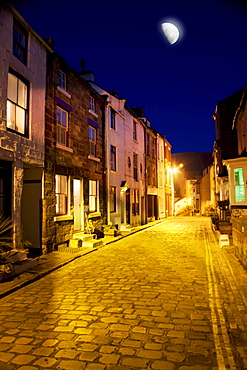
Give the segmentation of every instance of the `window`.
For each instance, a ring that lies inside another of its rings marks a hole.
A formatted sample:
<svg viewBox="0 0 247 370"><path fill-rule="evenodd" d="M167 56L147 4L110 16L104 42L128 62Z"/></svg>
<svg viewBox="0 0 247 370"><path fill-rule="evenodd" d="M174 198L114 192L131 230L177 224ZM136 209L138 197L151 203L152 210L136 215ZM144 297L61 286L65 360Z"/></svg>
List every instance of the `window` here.
<svg viewBox="0 0 247 370"><path fill-rule="evenodd" d="M96 157L96 129L94 127L90 126L88 126L88 130L89 144L89 154L95 157Z"/></svg>
<svg viewBox="0 0 247 370"><path fill-rule="evenodd" d="M245 200L245 196L244 179L243 168L236 168L238 169L234 169L234 176L235 194L235 198L236 202L244 202Z"/></svg>
<svg viewBox="0 0 247 370"><path fill-rule="evenodd" d="M20 134L27 135L27 124L28 102L28 82L17 73L11 70L8 74L8 81L7 104L7 128L14 130L20 133Z"/></svg>
<svg viewBox="0 0 247 370"><path fill-rule="evenodd" d="M127 160L128 166L129 169L131 166L131 160L129 156Z"/></svg>
<svg viewBox="0 0 247 370"><path fill-rule="evenodd" d="M13 52L14 56L20 60L23 64L27 65L27 47L28 33L26 29L16 20L14 20L13 29Z"/></svg>
<svg viewBox="0 0 247 370"><path fill-rule="evenodd" d="M139 190L137 189L133 189L133 193L132 210L132 214L135 215L139 215Z"/></svg>
<svg viewBox="0 0 247 370"><path fill-rule="evenodd" d="M68 112L63 109L59 107L57 107L56 110L56 131L57 137L56 139L58 143L64 145L64 146L68 146Z"/></svg>
<svg viewBox="0 0 247 370"><path fill-rule="evenodd" d="M93 112L95 112L95 102L93 97L91 95L90 97L90 105L89 109Z"/></svg>
<svg viewBox="0 0 247 370"><path fill-rule="evenodd" d="M110 128L113 128L111 129L116 130L116 111L115 113L114 109L111 108L110 111Z"/></svg>
<svg viewBox="0 0 247 370"><path fill-rule="evenodd" d="M64 175L55 174L55 186L56 206L56 214L59 215L63 215L67 214L68 210L68 177Z"/></svg>
<svg viewBox="0 0 247 370"><path fill-rule="evenodd" d="M109 194L110 198L110 211L111 213L116 212L116 187L112 186L110 186Z"/></svg>
<svg viewBox="0 0 247 370"><path fill-rule="evenodd" d="M66 77L65 73L60 70L58 76L59 74L59 87L60 87L65 90L66 90Z"/></svg>
<svg viewBox="0 0 247 370"><path fill-rule="evenodd" d="M110 168L112 171L116 171L116 147L111 145L110 146Z"/></svg>
<svg viewBox="0 0 247 370"><path fill-rule="evenodd" d="M136 140L137 140L137 124L134 120L133 122L133 139Z"/></svg>
<svg viewBox="0 0 247 370"><path fill-rule="evenodd" d="M89 211L92 212L96 212L97 210L97 181L95 180L89 180Z"/></svg>
<svg viewBox="0 0 247 370"><path fill-rule="evenodd" d="M133 153L133 176L136 181L138 180L138 156L137 154Z"/></svg>

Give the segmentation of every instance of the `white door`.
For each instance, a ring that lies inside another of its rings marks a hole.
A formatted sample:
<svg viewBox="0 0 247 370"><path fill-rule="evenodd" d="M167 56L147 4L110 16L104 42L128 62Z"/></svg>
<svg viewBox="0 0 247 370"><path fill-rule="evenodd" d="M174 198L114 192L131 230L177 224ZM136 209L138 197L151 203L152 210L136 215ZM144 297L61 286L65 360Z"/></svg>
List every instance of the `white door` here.
<svg viewBox="0 0 247 370"><path fill-rule="evenodd" d="M82 187L81 180L75 179L73 180L74 200L74 230L81 230L83 227L83 220L82 213L83 207L82 202L83 202L81 189Z"/></svg>

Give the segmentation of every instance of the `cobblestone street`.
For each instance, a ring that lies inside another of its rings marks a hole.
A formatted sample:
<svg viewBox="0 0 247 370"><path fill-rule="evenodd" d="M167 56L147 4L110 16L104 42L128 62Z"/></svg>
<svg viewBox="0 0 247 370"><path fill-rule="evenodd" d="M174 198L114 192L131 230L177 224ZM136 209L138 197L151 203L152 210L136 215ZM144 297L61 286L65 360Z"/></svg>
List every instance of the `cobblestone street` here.
<svg viewBox="0 0 247 370"><path fill-rule="evenodd" d="M0 300L0 370L26 370L49 369L74 370L118 370L143 369L186 370L247 369L247 346L246 274L232 254L219 247L212 231L209 218L194 217L168 219L160 224L127 237L82 257L51 273L45 277L5 297Z"/></svg>

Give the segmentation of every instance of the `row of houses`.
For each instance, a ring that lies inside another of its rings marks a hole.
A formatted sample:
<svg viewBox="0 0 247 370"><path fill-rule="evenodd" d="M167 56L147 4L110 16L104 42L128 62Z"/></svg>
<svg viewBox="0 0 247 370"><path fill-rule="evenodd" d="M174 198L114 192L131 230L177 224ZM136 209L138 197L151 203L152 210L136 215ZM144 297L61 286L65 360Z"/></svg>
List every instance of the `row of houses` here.
<svg viewBox="0 0 247 370"><path fill-rule="evenodd" d="M126 100L119 97L116 91L108 91L94 82L94 73L85 70L85 61L81 60L81 71L77 72L55 51L53 40L41 38L11 5L0 6L0 62L1 78L0 101L0 212L12 218L14 235L13 242L15 247L20 248L26 240L31 243L30 250L34 254L48 253L70 245L70 241L77 232L87 232L89 222L100 220L104 224L112 225L120 231L157 219L173 216L173 183L171 163L171 145L164 136L159 133L145 116L143 108L129 108Z"/></svg>
<svg viewBox="0 0 247 370"><path fill-rule="evenodd" d="M179 213L181 207L189 206L194 214L217 217L220 225L220 229L224 233L226 232L230 234L234 250L237 257L246 269L247 265L247 84L246 86L217 103L215 111L212 117L215 124L216 139L214 143L212 153L207 153L208 157L201 169L201 173L195 173L189 172L190 163L185 163L184 167L177 176L180 176L179 184L183 184L183 189L182 193L177 194L177 190L182 188L176 184L177 179L174 176L175 196L175 214ZM173 154L173 163L177 164L184 158L186 159L186 153L181 154ZM189 153L190 160L192 158L191 153ZM195 165L191 167L195 170Z"/></svg>

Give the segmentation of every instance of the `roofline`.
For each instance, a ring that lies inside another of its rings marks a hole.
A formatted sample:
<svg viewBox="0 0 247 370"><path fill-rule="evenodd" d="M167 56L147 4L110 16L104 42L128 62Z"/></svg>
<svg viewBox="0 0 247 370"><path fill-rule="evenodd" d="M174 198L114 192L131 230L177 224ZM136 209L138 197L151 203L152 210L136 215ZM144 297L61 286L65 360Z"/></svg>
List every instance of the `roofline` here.
<svg viewBox="0 0 247 370"><path fill-rule="evenodd" d="M47 44L43 38L36 33L33 29L25 20L15 8L9 3L7 3L5 7L9 8L12 12L23 24L27 30L34 35L36 39L38 39L42 46L46 48L49 52L54 52L54 50Z"/></svg>

